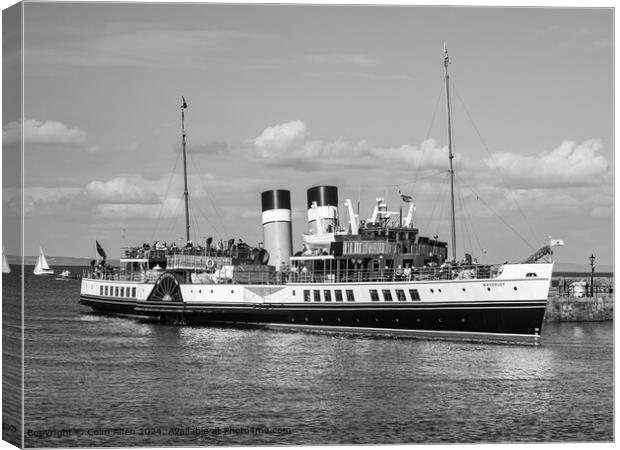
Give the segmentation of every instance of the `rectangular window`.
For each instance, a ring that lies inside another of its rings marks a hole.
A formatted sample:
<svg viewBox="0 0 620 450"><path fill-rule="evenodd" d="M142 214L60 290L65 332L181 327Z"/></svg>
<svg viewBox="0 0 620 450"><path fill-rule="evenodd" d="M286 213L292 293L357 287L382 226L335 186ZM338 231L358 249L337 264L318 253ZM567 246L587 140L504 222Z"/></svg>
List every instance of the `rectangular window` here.
<svg viewBox="0 0 620 450"><path fill-rule="evenodd" d="M409 290L410 296L412 301L419 301L420 299L420 297L417 289L411 289Z"/></svg>
<svg viewBox="0 0 620 450"><path fill-rule="evenodd" d="M108 296L108 286L105 286L104 291L105 289L105 294L103 295Z"/></svg>
<svg viewBox="0 0 620 450"><path fill-rule="evenodd" d="M311 301L310 294L310 290L304 290L304 300L305 302L309 302Z"/></svg>
<svg viewBox="0 0 620 450"><path fill-rule="evenodd" d="M321 301L320 294L320 290L314 290L314 300L315 302L319 302Z"/></svg>
<svg viewBox="0 0 620 450"><path fill-rule="evenodd" d="M391 291L389 290L382 290L384 301L393 301L392 298Z"/></svg>
<svg viewBox="0 0 620 450"><path fill-rule="evenodd" d="M118 297L119 295L119 287L117 286L115 287L115 291L114 295Z"/></svg>
<svg viewBox="0 0 620 450"><path fill-rule="evenodd" d="M396 291L397 300L400 301L406 301L406 298L404 290L398 289Z"/></svg>
<svg viewBox="0 0 620 450"><path fill-rule="evenodd" d="M335 290L335 301L338 302L342 302L343 300L342 291L340 290Z"/></svg>
<svg viewBox="0 0 620 450"><path fill-rule="evenodd" d="M347 301L352 302L354 302L355 301L354 294L353 290L346 290L346 293Z"/></svg>
<svg viewBox="0 0 620 450"><path fill-rule="evenodd" d="M124 287L121 287L120 290L120 297L124 297Z"/></svg>
<svg viewBox="0 0 620 450"><path fill-rule="evenodd" d="M329 290L324 290L324 298L326 302L331 302L331 291Z"/></svg>
<svg viewBox="0 0 620 450"><path fill-rule="evenodd" d="M130 297L130 287L127 287L126 290L126 297Z"/></svg>
<svg viewBox="0 0 620 450"><path fill-rule="evenodd" d="M132 297L136 298L136 289L134 286L132 289Z"/></svg>
<svg viewBox="0 0 620 450"><path fill-rule="evenodd" d="M100 286L100 295L103 295L103 286Z"/></svg>
<svg viewBox="0 0 620 450"><path fill-rule="evenodd" d="M370 293L371 301L379 301L379 297L378 292L377 290L370 290Z"/></svg>

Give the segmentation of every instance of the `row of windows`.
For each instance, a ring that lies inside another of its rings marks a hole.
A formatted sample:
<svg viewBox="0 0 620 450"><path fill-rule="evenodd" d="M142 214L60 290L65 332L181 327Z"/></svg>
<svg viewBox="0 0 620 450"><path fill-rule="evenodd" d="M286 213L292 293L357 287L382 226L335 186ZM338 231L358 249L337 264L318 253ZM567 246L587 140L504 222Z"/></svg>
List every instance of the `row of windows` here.
<svg viewBox="0 0 620 450"><path fill-rule="evenodd" d="M316 303L321 301L321 290L304 290L304 301L309 302L313 299ZM395 293L397 301L407 301L407 299L405 291L401 289L396 289ZM382 291L383 301L393 301L392 291L388 289L384 289ZM409 296L412 301L419 301L420 299L419 293L417 289L409 289ZM343 302L343 295L342 290L333 290L333 299L337 302ZM326 302L332 302L332 290L325 289L323 292L323 300ZM371 301L380 301L379 292L373 289L369 291ZM353 290L345 290L346 300L349 301L355 301L355 298Z"/></svg>
<svg viewBox="0 0 620 450"><path fill-rule="evenodd" d="M342 290L334 290L334 294L333 299L337 302L343 302L344 300ZM354 293L353 290L345 290L346 300L351 302L355 301ZM324 290L324 301L328 302L332 302L332 291L328 290ZM314 301L319 302L321 301L321 290L313 290L313 297ZM311 290L304 290L304 302L311 302Z"/></svg>
<svg viewBox="0 0 620 450"><path fill-rule="evenodd" d="M136 287L131 287L133 288L121 286L100 286L100 296L106 296L125 297L129 298L131 297L136 298Z"/></svg>

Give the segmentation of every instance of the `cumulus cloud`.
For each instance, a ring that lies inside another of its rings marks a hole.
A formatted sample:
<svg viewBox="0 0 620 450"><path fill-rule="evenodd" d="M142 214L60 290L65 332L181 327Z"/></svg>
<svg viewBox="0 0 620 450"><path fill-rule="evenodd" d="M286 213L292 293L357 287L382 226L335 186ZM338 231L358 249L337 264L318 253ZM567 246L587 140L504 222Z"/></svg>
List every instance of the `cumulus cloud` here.
<svg viewBox="0 0 620 450"><path fill-rule="evenodd" d="M115 178L108 181L95 181L88 183L84 189L84 194L91 200L100 203L131 204L150 204L159 202L159 198L157 194L148 188L141 187L126 178Z"/></svg>
<svg viewBox="0 0 620 450"><path fill-rule="evenodd" d="M436 141L432 139L422 142L419 147L409 144L405 144L399 147L378 147L364 140L353 142L343 137L330 141L314 140L308 139L309 134L307 125L302 121L297 120L266 128L258 137L251 140L254 144L258 156L266 161L270 165L295 168L301 170L318 169L326 167L354 167L363 168L389 164L394 167L411 169L419 167L423 169L435 169L442 170L447 168L446 158L448 150L444 147L438 147Z"/></svg>
<svg viewBox="0 0 620 450"><path fill-rule="evenodd" d="M579 144L567 140L554 150L536 155L525 155L508 152L496 153L492 158L484 160L485 164L493 169L498 168L511 184L515 187L552 187L597 185L605 182L609 174L609 165L606 159L599 151L604 147L599 139L591 139Z"/></svg>
<svg viewBox="0 0 620 450"><path fill-rule="evenodd" d="M261 135L254 139L253 141L260 155L267 158L277 157L281 156L288 151L301 145L305 140L308 133L306 123L296 120L282 124L269 127L264 130Z"/></svg>
<svg viewBox="0 0 620 450"><path fill-rule="evenodd" d="M44 122L32 119L29 119L23 122L23 135L25 144L52 144L79 145L85 142L86 138L86 133L78 128L72 128L58 121L46 121ZM21 123L17 121L13 121L3 127L3 140L5 144L20 143L22 130Z"/></svg>

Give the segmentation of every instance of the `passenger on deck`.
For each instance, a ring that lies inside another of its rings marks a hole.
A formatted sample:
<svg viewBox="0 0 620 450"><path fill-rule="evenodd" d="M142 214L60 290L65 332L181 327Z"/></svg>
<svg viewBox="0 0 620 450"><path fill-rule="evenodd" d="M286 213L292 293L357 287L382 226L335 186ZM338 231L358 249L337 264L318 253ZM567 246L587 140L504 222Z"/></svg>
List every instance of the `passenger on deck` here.
<svg viewBox="0 0 620 450"><path fill-rule="evenodd" d="M410 281L411 279L411 274L412 272L409 264L406 264L405 268L403 272L404 275L407 281Z"/></svg>

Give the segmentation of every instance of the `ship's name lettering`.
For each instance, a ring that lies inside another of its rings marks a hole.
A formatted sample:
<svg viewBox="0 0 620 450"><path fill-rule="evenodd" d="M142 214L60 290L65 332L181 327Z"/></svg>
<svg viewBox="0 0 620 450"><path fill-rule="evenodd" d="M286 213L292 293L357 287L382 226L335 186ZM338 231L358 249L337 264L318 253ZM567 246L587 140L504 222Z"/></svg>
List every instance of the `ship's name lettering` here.
<svg viewBox="0 0 620 450"><path fill-rule="evenodd" d="M490 282L486 283L483 283L483 286L486 287L496 287L503 286L506 284L503 282Z"/></svg>

